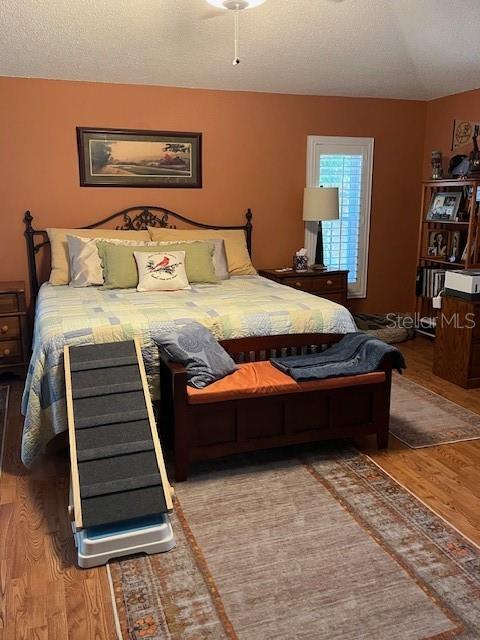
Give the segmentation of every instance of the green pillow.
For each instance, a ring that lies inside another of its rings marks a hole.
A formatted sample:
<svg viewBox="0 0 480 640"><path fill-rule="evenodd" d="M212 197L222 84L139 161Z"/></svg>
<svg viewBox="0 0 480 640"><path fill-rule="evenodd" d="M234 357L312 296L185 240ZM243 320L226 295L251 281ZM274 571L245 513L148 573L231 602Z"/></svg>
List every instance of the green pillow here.
<svg viewBox="0 0 480 640"><path fill-rule="evenodd" d="M168 247L168 251L185 251L185 265L187 277L190 283L217 283L218 279L215 274L213 262L214 244L209 242L175 243L155 243L150 246L129 244L125 245L114 244L107 241L97 241L99 255L102 261L104 280L104 288L110 289L121 288L135 288L138 283L138 275L134 252L154 252Z"/></svg>

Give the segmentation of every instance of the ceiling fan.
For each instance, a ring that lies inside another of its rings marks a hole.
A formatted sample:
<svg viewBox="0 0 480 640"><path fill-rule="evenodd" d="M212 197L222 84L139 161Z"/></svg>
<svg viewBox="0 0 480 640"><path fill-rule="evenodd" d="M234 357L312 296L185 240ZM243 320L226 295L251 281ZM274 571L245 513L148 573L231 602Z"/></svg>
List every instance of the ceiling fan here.
<svg viewBox="0 0 480 640"><path fill-rule="evenodd" d="M241 11L257 7L264 3L266 0L207 0L208 3L219 10L218 12L205 16L206 17L215 17L224 14L225 11L229 11L233 13L234 21L234 58L232 62L233 66L236 66L240 64L239 51L239 15Z"/></svg>
<svg viewBox="0 0 480 640"><path fill-rule="evenodd" d="M203 15L204 18L208 18L217 17L223 15L227 12L233 13L234 21L234 58L232 62L233 66L236 66L240 64L239 51L239 16L240 12L257 7L263 4L267 0L206 0L208 4L215 8L217 10ZM328 0L328 2L337 3L343 2L345 0Z"/></svg>

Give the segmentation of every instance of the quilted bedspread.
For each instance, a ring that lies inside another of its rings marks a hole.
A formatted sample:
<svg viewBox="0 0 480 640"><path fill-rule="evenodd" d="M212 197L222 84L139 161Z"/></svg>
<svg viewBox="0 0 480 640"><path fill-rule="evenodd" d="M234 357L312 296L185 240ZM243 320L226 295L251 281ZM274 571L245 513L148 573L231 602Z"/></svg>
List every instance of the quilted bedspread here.
<svg viewBox="0 0 480 640"><path fill-rule="evenodd" d="M121 341L138 337L141 344L152 397L158 397L158 349L155 343L156 334L176 322L185 319L194 319L208 327L218 339L263 335L316 332L348 333L356 330L353 320L347 309L330 301L283 286L258 276L231 277L217 285L194 285L191 290L168 292L138 292L134 289L122 290L108 290L93 287L84 289L44 284L41 288L37 302L33 349L22 402L22 412L25 417L21 453L24 464L29 467L40 457L49 441L57 434L67 429L63 369L63 349L65 344L75 345Z"/></svg>

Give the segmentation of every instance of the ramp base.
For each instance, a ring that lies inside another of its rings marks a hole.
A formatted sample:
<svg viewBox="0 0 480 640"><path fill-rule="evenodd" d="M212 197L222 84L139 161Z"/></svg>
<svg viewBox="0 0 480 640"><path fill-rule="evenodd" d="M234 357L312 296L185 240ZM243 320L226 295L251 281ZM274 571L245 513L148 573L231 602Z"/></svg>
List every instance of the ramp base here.
<svg viewBox="0 0 480 640"><path fill-rule="evenodd" d="M173 531L168 514L162 514L155 516L134 520L114 525L91 527L77 531L74 523L72 523L74 538L78 553L78 565L82 568L89 568L106 564L110 559L142 553L151 554L170 551L175 545Z"/></svg>

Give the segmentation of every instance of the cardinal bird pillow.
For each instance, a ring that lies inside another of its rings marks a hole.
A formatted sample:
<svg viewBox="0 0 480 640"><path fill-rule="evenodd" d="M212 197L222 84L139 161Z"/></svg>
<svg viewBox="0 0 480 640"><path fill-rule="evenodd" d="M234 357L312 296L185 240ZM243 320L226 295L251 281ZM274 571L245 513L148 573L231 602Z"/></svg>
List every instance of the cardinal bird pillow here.
<svg viewBox="0 0 480 640"><path fill-rule="evenodd" d="M137 291L171 291L187 289L191 288L188 281L185 268L185 251L165 252L134 252L139 277Z"/></svg>

